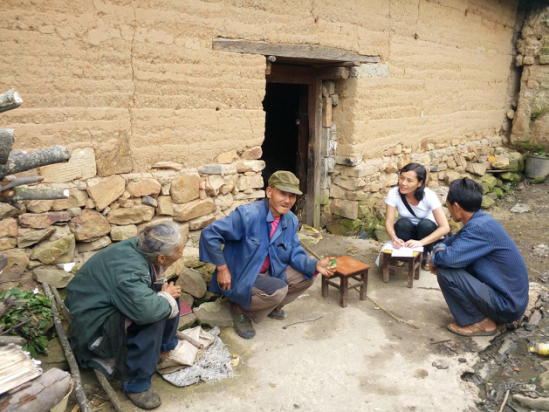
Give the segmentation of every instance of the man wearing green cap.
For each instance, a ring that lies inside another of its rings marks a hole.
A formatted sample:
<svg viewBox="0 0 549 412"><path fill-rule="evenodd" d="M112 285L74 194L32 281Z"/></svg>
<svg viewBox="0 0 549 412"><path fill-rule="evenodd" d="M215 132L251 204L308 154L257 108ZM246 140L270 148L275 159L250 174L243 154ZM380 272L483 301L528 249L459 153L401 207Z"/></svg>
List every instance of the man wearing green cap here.
<svg viewBox="0 0 549 412"><path fill-rule="evenodd" d="M335 271L335 267L329 267L333 257L326 258L320 261L309 257L305 252L297 236L298 218L290 211L296 201L296 195L303 194L299 189L299 181L295 175L287 171L277 171L270 177L266 191L267 199L240 206L227 217L213 223L202 231L199 248L201 261L215 264L217 268L214 274L210 287L211 292L225 295L232 303L231 309L236 332L245 339L251 339L256 335L251 321L258 323L266 317L282 320L286 318L286 314L282 307L296 299L300 294L313 284L315 272L331 277Z"/></svg>

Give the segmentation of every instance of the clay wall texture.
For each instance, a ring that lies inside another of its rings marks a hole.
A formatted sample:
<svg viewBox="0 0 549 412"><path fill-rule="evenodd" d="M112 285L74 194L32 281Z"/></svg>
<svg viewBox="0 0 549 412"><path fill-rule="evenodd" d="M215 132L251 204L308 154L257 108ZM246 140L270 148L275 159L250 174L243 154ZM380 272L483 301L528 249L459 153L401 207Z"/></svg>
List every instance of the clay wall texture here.
<svg viewBox="0 0 549 412"><path fill-rule="evenodd" d="M161 160L178 162L190 168L213 162L220 153L259 146L263 139L265 115L261 106L265 91L265 57L212 50L212 39L220 37L293 44L305 43L333 47L381 57L382 63L374 70L359 70L359 76L335 84L341 100L333 118L338 128L338 155L356 155L372 158L398 143L413 146L423 140L449 142L454 138L473 140L497 135L506 111L507 82L513 57L513 33L518 1L477 0L463 1L388 0L320 1L205 1L51 0L47 2L4 0L0 3L0 91L15 87L26 101L21 108L0 115L0 125L16 129L16 146L30 151L60 143L68 148L93 147L99 175L148 171L153 163Z"/></svg>

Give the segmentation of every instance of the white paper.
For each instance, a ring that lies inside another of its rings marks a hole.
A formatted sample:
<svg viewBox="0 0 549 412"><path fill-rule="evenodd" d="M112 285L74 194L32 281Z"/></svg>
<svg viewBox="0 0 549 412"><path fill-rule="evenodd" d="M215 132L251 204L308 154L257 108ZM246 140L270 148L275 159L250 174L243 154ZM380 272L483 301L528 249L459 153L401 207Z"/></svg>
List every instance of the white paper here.
<svg viewBox="0 0 549 412"><path fill-rule="evenodd" d="M394 249L393 246L392 241L387 241L382 247L375 262L378 268L380 264L380 260L381 252L385 250L392 250L392 257L413 257L413 252L423 252L424 248L423 247L409 248L405 247L398 249Z"/></svg>

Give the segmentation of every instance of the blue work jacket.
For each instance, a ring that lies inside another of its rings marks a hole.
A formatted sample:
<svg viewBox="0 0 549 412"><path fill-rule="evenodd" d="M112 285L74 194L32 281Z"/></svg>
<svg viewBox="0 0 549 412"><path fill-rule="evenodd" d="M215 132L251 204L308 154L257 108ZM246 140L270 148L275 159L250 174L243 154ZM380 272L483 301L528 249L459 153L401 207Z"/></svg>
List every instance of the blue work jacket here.
<svg viewBox="0 0 549 412"><path fill-rule="evenodd" d="M316 270L317 261L307 255L301 244L297 235L298 223L297 217L291 212L281 216L279 224L273 236L269 239L270 225L274 219L267 199L240 206L227 217L216 221L204 229L201 234L199 246L199 256L201 261L219 266L226 264L232 276L230 289L225 291L220 288L217 279L217 269L214 273L210 288L211 292L224 295L231 301L245 308L249 308L250 300L253 286L265 259L269 254L271 263L270 276L286 281L285 269L290 266L300 272L308 279L312 278Z"/></svg>

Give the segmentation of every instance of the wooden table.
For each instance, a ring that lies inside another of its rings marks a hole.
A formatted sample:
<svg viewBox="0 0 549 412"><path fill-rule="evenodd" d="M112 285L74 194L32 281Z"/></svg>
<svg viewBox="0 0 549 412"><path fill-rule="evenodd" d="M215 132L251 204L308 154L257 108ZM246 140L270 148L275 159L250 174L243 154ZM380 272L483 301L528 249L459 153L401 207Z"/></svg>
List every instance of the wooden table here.
<svg viewBox="0 0 549 412"><path fill-rule="evenodd" d="M328 295L328 291L329 285L339 289L340 297L340 306L344 308L347 307L348 293L348 289L355 289L359 288L360 300L366 300L368 277L368 272L370 266L347 256L343 256L336 259L337 268L335 274L331 277L322 276L322 297L326 298ZM358 282L353 284L349 284L349 277ZM340 280L339 285L331 280L338 279Z"/></svg>
<svg viewBox="0 0 549 412"><path fill-rule="evenodd" d="M405 262L404 266L400 267L395 264L390 264L391 258L392 250L382 250L383 260L383 282L389 282L389 270L402 271L406 270L408 274L408 282L407 287L412 288L414 277L416 280L420 278L420 273L422 254L421 252L413 252L413 257L403 257L393 258Z"/></svg>

